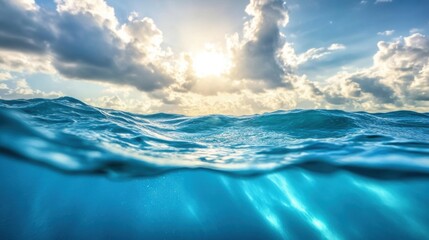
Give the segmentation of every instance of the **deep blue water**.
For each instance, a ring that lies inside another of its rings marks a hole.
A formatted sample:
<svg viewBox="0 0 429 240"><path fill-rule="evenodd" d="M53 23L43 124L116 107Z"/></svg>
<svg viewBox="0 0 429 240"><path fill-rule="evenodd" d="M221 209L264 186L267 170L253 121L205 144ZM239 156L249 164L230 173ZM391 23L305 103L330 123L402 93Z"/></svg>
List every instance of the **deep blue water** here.
<svg viewBox="0 0 429 240"><path fill-rule="evenodd" d="M171 114L141 115L92 107L72 98L66 97L52 100L41 99L0 101L0 239L429 239L429 114L406 111L373 114L362 112L347 112L335 110L295 110L237 117L221 115L193 117Z"/></svg>

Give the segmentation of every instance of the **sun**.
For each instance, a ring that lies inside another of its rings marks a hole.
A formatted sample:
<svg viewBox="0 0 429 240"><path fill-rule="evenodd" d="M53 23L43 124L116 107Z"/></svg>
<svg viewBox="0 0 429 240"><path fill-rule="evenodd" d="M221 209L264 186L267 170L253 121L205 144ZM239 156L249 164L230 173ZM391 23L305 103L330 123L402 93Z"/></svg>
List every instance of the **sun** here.
<svg viewBox="0 0 429 240"><path fill-rule="evenodd" d="M226 56L220 52L216 51L212 49L206 49L203 51L198 53L192 57L192 66L196 76L200 77L219 76L223 74L227 73L230 67L230 61L227 56Z"/></svg>

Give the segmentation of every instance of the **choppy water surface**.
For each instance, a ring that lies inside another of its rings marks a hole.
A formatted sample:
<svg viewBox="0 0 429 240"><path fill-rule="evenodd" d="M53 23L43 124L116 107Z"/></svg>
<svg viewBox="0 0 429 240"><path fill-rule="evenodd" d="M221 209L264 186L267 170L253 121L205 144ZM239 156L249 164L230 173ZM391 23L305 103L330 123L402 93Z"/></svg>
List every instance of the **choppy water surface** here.
<svg viewBox="0 0 429 240"><path fill-rule="evenodd" d="M429 212L426 207L429 200L429 114L406 111L383 113L348 112L333 110L292 110L245 116L214 115L195 117L171 114L142 115L91 107L73 98L65 97L52 100L41 99L0 101L0 223L0 235L12 239L136 238L198 238L321 239L424 239L429 236ZM20 231L13 229L15 225L25 226ZM100 174L108 177L92 177Z"/></svg>

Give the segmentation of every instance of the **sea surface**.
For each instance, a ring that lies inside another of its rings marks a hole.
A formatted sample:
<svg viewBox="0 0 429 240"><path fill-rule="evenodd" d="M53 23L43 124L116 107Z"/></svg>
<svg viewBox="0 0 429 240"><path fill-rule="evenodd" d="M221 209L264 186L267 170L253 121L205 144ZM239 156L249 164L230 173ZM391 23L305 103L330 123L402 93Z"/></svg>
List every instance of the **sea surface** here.
<svg viewBox="0 0 429 240"><path fill-rule="evenodd" d="M429 239L429 113L402 111L383 113L349 112L334 110L293 110L243 116L211 115L194 117L163 113L144 115L93 107L73 98L63 97L55 99L0 100L0 239Z"/></svg>

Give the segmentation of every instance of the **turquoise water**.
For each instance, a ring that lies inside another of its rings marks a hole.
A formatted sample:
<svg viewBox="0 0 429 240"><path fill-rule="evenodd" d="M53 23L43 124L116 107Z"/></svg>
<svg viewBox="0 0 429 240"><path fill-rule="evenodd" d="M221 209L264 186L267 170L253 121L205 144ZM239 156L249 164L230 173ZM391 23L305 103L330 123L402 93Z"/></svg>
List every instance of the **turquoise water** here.
<svg viewBox="0 0 429 240"><path fill-rule="evenodd" d="M237 117L220 115L193 117L170 114L141 115L92 107L72 98L66 97L52 100L41 99L0 101L0 239L271 239L428 239L429 232L429 114L404 111L385 113L346 112L335 110L295 110Z"/></svg>

